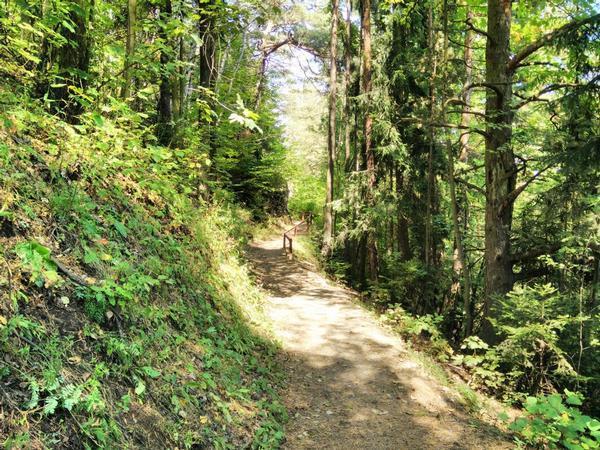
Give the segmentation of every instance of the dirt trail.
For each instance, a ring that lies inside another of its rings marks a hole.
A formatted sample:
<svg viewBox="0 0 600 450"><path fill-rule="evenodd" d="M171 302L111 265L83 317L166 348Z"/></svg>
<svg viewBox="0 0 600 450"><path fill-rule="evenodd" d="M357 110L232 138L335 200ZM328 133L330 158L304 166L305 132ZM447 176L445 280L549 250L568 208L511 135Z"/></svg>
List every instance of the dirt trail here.
<svg viewBox="0 0 600 450"><path fill-rule="evenodd" d="M288 386L283 396L291 418L286 428L286 449L455 449L507 449L513 447L489 427L470 418L461 408L450 389L441 386L428 376L418 363L410 359L403 341L380 326L370 314L351 301L352 293L328 280L296 261L290 261L283 255L279 238L253 243L248 252L258 277L269 294L268 312L286 355L284 364L289 377Z"/></svg>

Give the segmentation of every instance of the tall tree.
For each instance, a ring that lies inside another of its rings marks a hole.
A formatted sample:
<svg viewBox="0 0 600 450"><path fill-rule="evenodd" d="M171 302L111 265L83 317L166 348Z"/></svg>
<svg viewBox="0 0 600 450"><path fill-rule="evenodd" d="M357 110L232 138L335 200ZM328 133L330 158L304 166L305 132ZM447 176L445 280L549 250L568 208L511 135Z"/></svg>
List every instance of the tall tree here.
<svg viewBox="0 0 600 450"><path fill-rule="evenodd" d="M131 76L132 60L136 43L136 29L137 7L137 0L128 0L127 13L127 24L126 47L125 62L123 74L123 84L121 92L121 96L124 100L130 96L131 84Z"/></svg>
<svg viewBox="0 0 600 450"><path fill-rule="evenodd" d="M366 190L366 199L367 207L372 208L375 201L374 197L377 179L375 155L372 144L373 122L373 118L371 112L372 70L371 15L371 0L361 0L361 34L363 63L362 72L361 92L365 106L363 125L363 154L365 158L366 166L367 183ZM376 234L373 223L371 223L367 232L366 241L366 252L367 274L370 281L376 282L378 277L378 259Z"/></svg>
<svg viewBox="0 0 600 450"><path fill-rule="evenodd" d="M333 210L334 188L334 156L336 149L336 137L337 81L337 47L338 17L339 11L338 0L332 0L331 4L332 14L330 33L330 54L329 63L330 67L329 80L329 101L328 110L329 110L327 151L328 155L326 182L326 202L324 216L324 234L322 250L323 255L330 255L333 243Z"/></svg>
<svg viewBox="0 0 600 450"><path fill-rule="evenodd" d="M199 51L199 64L200 86L207 89L213 89L216 76L216 33L215 29L216 9L216 0L208 0L205 2L200 2L199 7L198 32L202 42Z"/></svg>
<svg viewBox="0 0 600 450"><path fill-rule="evenodd" d="M64 45L50 47L53 54L49 59L57 61L58 69L56 82L50 84L50 96L54 102L56 111L64 115L71 121L76 121L78 116L82 113L84 109L79 97L89 85L91 53L93 43L90 37L90 26L93 18L94 4L93 0L76 0L69 9L68 16L58 27L61 35L65 41Z"/></svg>
<svg viewBox="0 0 600 450"><path fill-rule="evenodd" d="M511 104L513 89L513 79L515 72L527 58L541 48L574 31L585 24L600 21L600 14L584 19L575 20L533 42L511 57L510 34L512 15L512 2L508 0L488 0L486 55L486 77L484 85L486 89L486 103L485 116L486 120L485 159L486 191L485 222L485 298L483 311L484 319L481 332L483 338L489 342L495 342L498 337L489 319L491 314L499 314L500 303L496 300L509 292L513 286L513 267L515 259L511 252L511 233L514 204L517 198L534 179L536 175L516 188L518 173L512 143L512 130L514 110Z"/></svg>
<svg viewBox="0 0 600 450"><path fill-rule="evenodd" d="M426 205L425 232L424 252L426 265L433 264L435 248L433 234L433 217L435 186L434 158L435 146L435 131L432 123L435 117L436 87L437 67L438 69L436 50L436 35L434 27L434 1L430 1L427 14L427 32L428 36L427 40L429 60L429 77L428 81L429 89L429 118L430 124L428 128L427 178Z"/></svg>
<svg viewBox="0 0 600 450"><path fill-rule="evenodd" d="M351 111L350 93L351 85L352 46L352 25L351 21L352 7L351 0L346 0L345 38L344 53L344 107L343 112L344 134L344 153L345 157L344 162L345 172L351 171L351 138L352 124L350 119Z"/></svg>
<svg viewBox="0 0 600 450"><path fill-rule="evenodd" d="M172 76L170 67L172 63L172 50L169 45L168 24L172 17L172 5L171 0L164 0L159 10L159 16L160 20L159 27L159 36L161 40L160 61L160 73L159 96L157 108L157 136L160 143L165 146L169 146L172 141L174 133L174 129L172 99Z"/></svg>

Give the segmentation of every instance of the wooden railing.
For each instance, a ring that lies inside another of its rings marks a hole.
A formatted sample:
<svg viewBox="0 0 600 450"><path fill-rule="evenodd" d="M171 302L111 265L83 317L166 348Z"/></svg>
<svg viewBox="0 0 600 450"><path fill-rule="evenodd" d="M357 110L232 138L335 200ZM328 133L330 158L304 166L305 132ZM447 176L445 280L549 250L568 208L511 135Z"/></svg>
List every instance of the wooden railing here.
<svg viewBox="0 0 600 450"><path fill-rule="evenodd" d="M312 212L302 213L301 221L288 230L283 233L283 248L286 255L293 255L293 237L295 237L302 227L306 227L305 231L309 230L312 223Z"/></svg>

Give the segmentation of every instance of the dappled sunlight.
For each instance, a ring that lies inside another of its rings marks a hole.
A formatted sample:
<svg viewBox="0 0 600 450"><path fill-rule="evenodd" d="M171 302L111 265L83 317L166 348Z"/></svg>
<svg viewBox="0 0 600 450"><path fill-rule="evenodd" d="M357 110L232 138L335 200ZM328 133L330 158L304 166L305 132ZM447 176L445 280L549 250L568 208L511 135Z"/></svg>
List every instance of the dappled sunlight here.
<svg viewBox="0 0 600 450"><path fill-rule="evenodd" d="M290 379L284 398L292 418L288 427L286 449L323 448L397 449L408 448L429 449L452 448L479 449L484 442L487 448L511 448L507 442L499 438L494 430L482 424L480 429L470 427L471 419L459 404L458 396L432 379L418 362L409 359L405 343L387 331L367 312L352 301L353 293L333 283L296 260L289 260L284 254L279 239L252 243L247 254L254 263L254 271L263 287L270 292L268 311L276 335L281 342Z"/></svg>

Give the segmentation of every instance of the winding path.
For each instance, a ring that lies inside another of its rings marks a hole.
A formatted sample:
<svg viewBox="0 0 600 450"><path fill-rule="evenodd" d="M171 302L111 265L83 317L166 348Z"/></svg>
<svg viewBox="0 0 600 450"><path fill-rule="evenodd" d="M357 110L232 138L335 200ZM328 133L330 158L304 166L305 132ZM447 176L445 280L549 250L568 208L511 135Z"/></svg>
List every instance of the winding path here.
<svg viewBox="0 0 600 450"><path fill-rule="evenodd" d="M388 332L366 311L354 302L352 292L329 281L306 265L286 259L281 248L281 239L277 238L253 243L247 252L260 281L269 294L268 313L273 322L274 331L284 350L284 366L288 375L288 386L282 394L290 415L286 431L285 449L388 449L392 450L409 449L507 449L513 447L497 431L466 414L452 391L440 385L427 375L419 363L412 360L402 340Z"/></svg>

